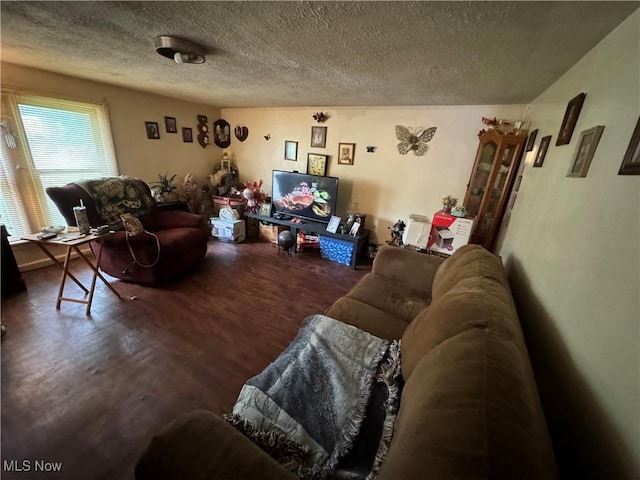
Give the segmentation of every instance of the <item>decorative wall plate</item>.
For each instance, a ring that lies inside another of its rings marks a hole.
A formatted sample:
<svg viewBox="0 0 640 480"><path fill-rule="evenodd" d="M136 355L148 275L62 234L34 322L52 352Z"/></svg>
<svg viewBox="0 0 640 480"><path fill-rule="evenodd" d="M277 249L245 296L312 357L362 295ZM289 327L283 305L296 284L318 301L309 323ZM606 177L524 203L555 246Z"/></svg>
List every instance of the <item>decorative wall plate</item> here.
<svg viewBox="0 0 640 480"><path fill-rule="evenodd" d="M235 130L234 128L234 133L236 137L240 142L244 142L248 137L249 133L249 131L247 127L243 125L236 125Z"/></svg>
<svg viewBox="0 0 640 480"><path fill-rule="evenodd" d="M223 148L228 148L231 142L230 127L229 123L222 119L218 119L213 124L213 134L214 142L218 147Z"/></svg>

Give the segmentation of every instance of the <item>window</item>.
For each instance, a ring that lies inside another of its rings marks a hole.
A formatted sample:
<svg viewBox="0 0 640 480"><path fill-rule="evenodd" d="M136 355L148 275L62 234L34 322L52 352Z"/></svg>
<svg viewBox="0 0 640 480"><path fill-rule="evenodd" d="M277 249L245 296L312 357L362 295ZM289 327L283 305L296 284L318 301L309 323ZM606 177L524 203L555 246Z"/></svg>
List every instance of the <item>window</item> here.
<svg viewBox="0 0 640 480"><path fill-rule="evenodd" d="M104 105L76 102L2 90L2 113L0 147L0 215L14 241L24 234L39 230L43 225L64 225L65 221L44 191L48 186L60 186L80 180L118 174L106 109Z"/></svg>

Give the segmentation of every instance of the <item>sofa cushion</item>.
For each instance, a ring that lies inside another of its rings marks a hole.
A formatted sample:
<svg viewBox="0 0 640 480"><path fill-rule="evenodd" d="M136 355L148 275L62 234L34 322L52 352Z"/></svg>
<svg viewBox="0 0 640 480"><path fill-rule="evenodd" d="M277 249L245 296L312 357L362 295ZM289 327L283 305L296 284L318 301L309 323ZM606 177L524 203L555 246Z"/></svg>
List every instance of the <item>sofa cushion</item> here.
<svg viewBox="0 0 640 480"><path fill-rule="evenodd" d="M535 386L526 355L518 346L498 332L479 327L471 329L449 338L432 350L419 361L404 388L391 447L378 475L378 479L421 478L488 478L549 479L557 477L551 448Z"/></svg>
<svg viewBox="0 0 640 480"><path fill-rule="evenodd" d="M372 273L386 277L389 282L397 282L411 286L415 289L431 294L433 277L436 271L445 260L439 256L435 255L420 253L406 249L387 245L383 245L378 251L372 266Z"/></svg>
<svg viewBox="0 0 640 480"><path fill-rule="evenodd" d="M409 322L432 301L430 291L420 290L403 283L391 281L386 277L372 273L364 276L352 290L346 296L355 299L376 309L380 310Z"/></svg>
<svg viewBox="0 0 640 480"><path fill-rule="evenodd" d="M325 315L339 320L345 323L352 325L378 337L390 340L399 339L407 326L407 322L390 314L370 306L355 299L347 297L342 297L332 305Z"/></svg>
<svg viewBox="0 0 640 480"><path fill-rule="evenodd" d="M432 296L434 300L444 294L460 281L471 276L484 276L498 281L504 285L508 286L501 260L497 256L492 254L479 245L465 245L460 248L450 257L441 264L434 276L433 283Z"/></svg>
<svg viewBox="0 0 640 480"><path fill-rule="evenodd" d="M418 362L434 348L449 338L469 329L480 327L489 327L499 334L516 341L524 348L519 322L509 291L501 283L488 277L474 276L460 281L423 311L409 324L402 337L402 370L405 380L409 378Z"/></svg>

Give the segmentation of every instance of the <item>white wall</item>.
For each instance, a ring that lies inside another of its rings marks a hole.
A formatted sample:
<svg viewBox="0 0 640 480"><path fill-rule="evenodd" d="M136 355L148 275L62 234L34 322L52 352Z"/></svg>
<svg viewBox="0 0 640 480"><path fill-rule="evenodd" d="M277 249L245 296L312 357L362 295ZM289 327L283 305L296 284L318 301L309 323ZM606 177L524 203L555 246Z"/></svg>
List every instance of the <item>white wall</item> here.
<svg viewBox="0 0 640 480"><path fill-rule="evenodd" d="M106 102L108 107L114 146L120 174L141 178L148 182L157 181L159 174L178 173L176 180L182 181L186 173L192 173L204 181L212 171L214 163L220 160L221 150L214 145L202 148L197 141L197 114L208 115L209 125L220 117L220 110L216 107L188 102L138 91L20 66L3 62L1 75L3 88L16 88L61 98L81 101ZM42 265L43 255L33 255L34 250L28 246L15 246L14 251L20 268L24 270ZM145 121L159 122L160 130L160 140L150 140L146 138ZM178 134L165 133L164 116L176 117ZM181 131L182 126L193 128L193 143L183 143Z"/></svg>
<svg viewBox="0 0 640 480"><path fill-rule="evenodd" d="M525 110L524 105L510 106L388 107L271 108L267 109L230 108L222 110L222 115L231 125L242 124L249 128L250 136L244 143L234 142L227 150L239 166L242 181L264 179L264 190L271 194L271 173L273 169L306 171L308 153L312 152L330 155L327 175L340 177L338 213L342 217L350 201L358 202L361 212L367 214L366 226L376 234L378 244L390 239L388 227L400 219L407 220L410 214L417 213L430 217L441 208L441 197L451 194L458 197L462 203L478 144L477 135L482 126L482 116L521 120ZM429 143L430 149L424 156L400 155L397 150L396 125L415 127L437 127L436 134ZM356 143L355 165L337 165L338 142ZM311 129L314 125L328 127L326 149L310 148ZM298 141L298 162L284 161L284 140ZM330 117L325 123L319 124L312 119L313 112L326 112ZM375 153L367 153L366 148L370 145L377 147ZM271 135L270 140L265 140L264 135Z"/></svg>
<svg viewBox="0 0 640 480"><path fill-rule="evenodd" d="M624 455L630 452L637 472L640 454L640 176L618 176L618 170L640 113L640 10L636 12L531 104L530 111L531 127L539 129L537 145L544 135L554 135L542 168L531 168L537 148L527 156L521 188L499 252L510 269L515 292L529 325L535 355L548 376L542 387L551 397L546 401L556 404L558 420L582 413L589 416L566 420L565 429L575 429L567 439L567 447L583 454L579 462L625 462ZM586 178L566 178L574 154L580 131L602 124L605 128ZM570 144L556 147L555 143L567 102L582 91L588 94ZM607 453L593 447L607 434L620 441L619 458L606 458ZM590 431L600 414L610 425L610 432ZM591 412L584 406L584 395L592 396ZM634 474L628 467L620 467L630 479ZM554 364L555 360L568 362L572 367ZM563 351L553 351L553 344Z"/></svg>

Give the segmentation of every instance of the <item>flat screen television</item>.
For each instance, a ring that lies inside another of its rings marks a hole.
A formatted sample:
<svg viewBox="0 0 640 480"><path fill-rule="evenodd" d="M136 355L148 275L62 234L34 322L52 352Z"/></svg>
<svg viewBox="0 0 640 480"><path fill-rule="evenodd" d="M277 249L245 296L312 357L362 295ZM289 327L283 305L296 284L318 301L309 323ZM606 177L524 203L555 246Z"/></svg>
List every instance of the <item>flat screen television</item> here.
<svg viewBox="0 0 640 480"><path fill-rule="evenodd" d="M329 222L332 215L336 214L338 187L339 179L335 177L310 175L301 173L273 170L272 185L272 201L276 213L288 215L325 223Z"/></svg>

